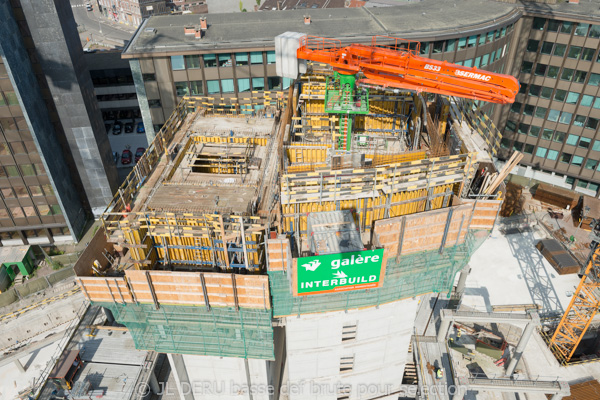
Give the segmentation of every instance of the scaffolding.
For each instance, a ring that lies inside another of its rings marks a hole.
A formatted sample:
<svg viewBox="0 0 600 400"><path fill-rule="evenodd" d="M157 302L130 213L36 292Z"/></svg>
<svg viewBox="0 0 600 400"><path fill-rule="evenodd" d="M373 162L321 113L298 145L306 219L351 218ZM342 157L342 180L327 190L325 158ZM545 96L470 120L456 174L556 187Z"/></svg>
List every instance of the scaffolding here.
<svg viewBox="0 0 600 400"><path fill-rule="evenodd" d="M450 293L456 274L467 264L472 254L483 242L487 237L487 232L472 231L467 234L467 238L464 243L446 248L442 254L438 251L429 251L400 257L397 261L393 258L388 260L383 284L380 288L307 296L294 297L292 293L291 282L286 271L268 271L273 303L273 317L280 317L332 311L339 311L367 307L373 307L383 304L432 292L439 293Z"/></svg>
<svg viewBox="0 0 600 400"><path fill-rule="evenodd" d="M137 349L152 350L157 352L224 357L235 357L270 360L274 360L274 344L270 310L216 307L183 306L163 305L157 310L152 304L130 304L102 303L98 302L94 305L100 305L111 310L116 320L125 325L133 337Z"/></svg>

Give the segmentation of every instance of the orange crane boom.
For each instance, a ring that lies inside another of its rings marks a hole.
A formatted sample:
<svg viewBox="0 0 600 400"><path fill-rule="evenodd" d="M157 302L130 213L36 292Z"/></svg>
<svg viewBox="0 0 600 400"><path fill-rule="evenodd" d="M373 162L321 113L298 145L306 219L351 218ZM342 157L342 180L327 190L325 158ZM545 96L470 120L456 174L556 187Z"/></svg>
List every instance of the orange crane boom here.
<svg viewBox="0 0 600 400"><path fill-rule="evenodd" d="M419 56L420 43L386 36L374 36L371 45L352 44L342 48L340 40L306 36L300 39L300 46L297 51L297 58L329 64L337 72L348 75L362 74L365 78L358 78L357 83L362 84L405 89L473 99L502 104L513 103L520 86L517 80L512 76L490 72L471 67L464 67L444 61L438 61ZM378 40L386 41L386 45L377 45Z"/></svg>

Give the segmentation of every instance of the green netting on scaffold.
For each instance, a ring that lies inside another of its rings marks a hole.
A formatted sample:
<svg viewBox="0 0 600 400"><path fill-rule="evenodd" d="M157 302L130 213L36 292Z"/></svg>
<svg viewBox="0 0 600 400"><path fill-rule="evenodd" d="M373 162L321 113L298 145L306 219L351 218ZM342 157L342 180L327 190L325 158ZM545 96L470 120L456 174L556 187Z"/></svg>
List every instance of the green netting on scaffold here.
<svg viewBox="0 0 600 400"><path fill-rule="evenodd" d="M137 349L168 353L274 360L273 330L271 320L271 310L240 308L238 312L233 308L213 307L209 310L200 306L189 306L161 305L158 310L151 304L127 304L94 302L94 304L108 308L113 314L117 322L126 326L131 333Z"/></svg>
<svg viewBox="0 0 600 400"><path fill-rule="evenodd" d="M274 317L345 310L373 306L433 292L440 293L450 293L456 274L466 265L474 251L481 245L488 235L488 231L469 231L465 243L445 248L441 255L438 251L431 251L402 256L398 262L393 258L388 259L385 274L385 278L382 287L370 289L293 297L291 285L286 272L280 271L269 272L270 283Z"/></svg>

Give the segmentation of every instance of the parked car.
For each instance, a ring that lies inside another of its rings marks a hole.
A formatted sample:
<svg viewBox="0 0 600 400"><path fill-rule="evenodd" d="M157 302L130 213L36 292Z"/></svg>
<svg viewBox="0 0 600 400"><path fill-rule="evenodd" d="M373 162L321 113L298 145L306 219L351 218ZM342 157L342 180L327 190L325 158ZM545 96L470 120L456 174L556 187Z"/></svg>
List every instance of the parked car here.
<svg viewBox="0 0 600 400"><path fill-rule="evenodd" d="M143 147L138 147L135 154L135 162L137 163L143 155L145 151L145 148Z"/></svg>
<svg viewBox="0 0 600 400"><path fill-rule="evenodd" d="M116 121L113 127L113 134L116 135L121 134L122 128L122 124L120 121Z"/></svg>
<svg viewBox="0 0 600 400"><path fill-rule="evenodd" d="M137 133L145 133L145 130L143 122L139 122L137 125Z"/></svg>
<svg viewBox="0 0 600 400"><path fill-rule="evenodd" d="M115 164L117 164L119 160L120 156L121 155L117 152L113 152L113 159Z"/></svg>
<svg viewBox="0 0 600 400"><path fill-rule="evenodd" d="M128 149L124 149L121 156L121 163L124 165L131 164L132 160L132 152Z"/></svg>
<svg viewBox="0 0 600 400"><path fill-rule="evenodd" d="M90 4L86 4L86 7L87 11L93 11L93 6Z"/></svg>
<svg viewBox="0 0 600 400"><path fill-rule="evenodd" d="M104 124L106 132L108 135L110 132L111 124L106 123Z"/></svg>
<svg viewBox="0 0 600 400"><path fill-rule="evenodd" d="M133 124L131 123L126 123L125 126L124 131L125 129L125 133L132 133L133 131Z"/></svg>

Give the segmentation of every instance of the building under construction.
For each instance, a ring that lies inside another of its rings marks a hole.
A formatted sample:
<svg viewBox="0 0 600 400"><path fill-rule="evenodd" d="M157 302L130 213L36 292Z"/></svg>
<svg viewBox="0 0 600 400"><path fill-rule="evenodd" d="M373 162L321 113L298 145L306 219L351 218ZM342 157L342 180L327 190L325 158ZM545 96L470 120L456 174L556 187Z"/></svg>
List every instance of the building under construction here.
<svg viewBox="0 0 600 400"><path fill-rule="evenodd" d="M227 386L207 389L195 398L248 398L248 391L255 389L252 399L303 398L336 399L398 398L420 295L433 292L450 294L457 274L493 228L505 190L502 183L491 185L495 170L490 158L499 147L500 134L486 116L459 99L410 91L363 87L347 105L339 76L326 65L308 62L308 69L287 92L265 93L261 99L184 97L102 215L102 227L76 265L77 278L88 300L111 310L115 320L129 328L137 348L168 353L177 382L227 381Z"/></svg>

